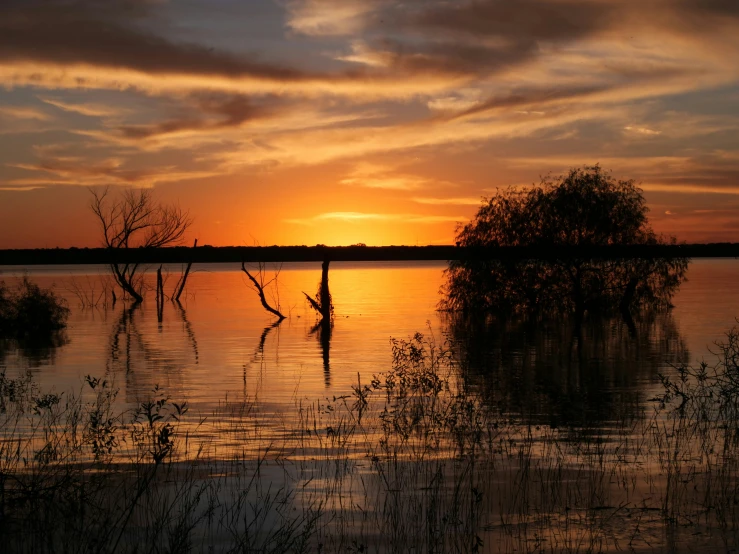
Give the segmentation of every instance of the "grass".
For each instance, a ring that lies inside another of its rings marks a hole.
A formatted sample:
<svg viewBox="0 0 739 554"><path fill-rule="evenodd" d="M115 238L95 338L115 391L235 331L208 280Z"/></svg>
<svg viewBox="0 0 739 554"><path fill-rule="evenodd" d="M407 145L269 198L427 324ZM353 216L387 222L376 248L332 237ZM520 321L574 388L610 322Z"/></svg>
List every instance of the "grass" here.
<svg viewBox="0 0 739 554"><path fill-rule="evenodd" d="M115 384L90 376L79 391L60 394L39 390L31 375L0 376L0 533L8 552L532 552L673 551L679 548L724 551L737 547L739 504L739 332L732 330L719 348L716 366L678 367L674 374L662 376L660 390L637 418L626 418L604 427L555 428L505 416L468 385L452 351L427 334L393 342L393 365L367 382L358 381L346 395L306 404L296 401L294 412L281 418L262 412L258 402L224 403L213 413L200 416L156 387L148 399L129 410L117 409Z"/></svg>

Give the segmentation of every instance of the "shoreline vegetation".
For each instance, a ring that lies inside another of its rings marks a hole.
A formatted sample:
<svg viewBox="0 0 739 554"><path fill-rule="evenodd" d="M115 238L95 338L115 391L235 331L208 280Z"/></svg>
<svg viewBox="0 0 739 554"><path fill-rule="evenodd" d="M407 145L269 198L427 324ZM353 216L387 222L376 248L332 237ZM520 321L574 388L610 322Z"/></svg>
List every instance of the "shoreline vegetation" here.
<svg viewBox="0 0 739 554"><path fill-rule="evenodd" d="M366 246L362 245L342 246L228 246L216 247L208 245L194 247L180 246L161 248L132 248L126 249L84 248L12 249L0 250L0 265L50 265L109 264L114 259L120 263L236 263L272 262L373 261L429 261L507 259L553 259L586 258L602 259L679 257L692 258L739 258L739 243L707 243L697 244L578 246L550 246L545 248L518 246L496 247L467 247L447 245L407 246Z"/></svg>
<svg viewBox="0 0 739 554"><path fill-rule="evenodd" d="M738 545L739 437L736 421L739 398L739 334L735 328L728 332L715 366L678 367L674 376L663 376L637 415L613 420L606 428L590 425L551 427L503 412L468 385L453 346L420 334L392 342L393 365L367 382L357 381L345 395L316 401L295 399L292 417L275 417L254 398L220 405L212 414L200 414L156 386L148 398L123 410L116 402L118 390L112 380L89 376L78 392L41 391L31 374L0 375L0 533L11 552L471 552L580 552L631 551L672 552L677 545L687 550L730 551ZM210 426L224 438L225 445L202 440Z"/></svg>

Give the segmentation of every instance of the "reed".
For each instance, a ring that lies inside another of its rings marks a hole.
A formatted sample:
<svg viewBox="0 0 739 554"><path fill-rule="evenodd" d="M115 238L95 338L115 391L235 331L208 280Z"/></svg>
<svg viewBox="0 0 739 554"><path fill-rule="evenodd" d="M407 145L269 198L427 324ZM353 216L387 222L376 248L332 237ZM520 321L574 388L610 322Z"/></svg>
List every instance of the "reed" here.
<svg viewBox="0 0 739 554"><path fill-rule="evenodd" d="M363 382L361 376L347 394L309 403L296 399L293 413L279 417L255 400L221 404L210 414L197 414L185 402L176 402L158 387L140 404L121 409L114 382L89 376L77 392L40 391L31 374L0 375L0 530L8 552L533 552L672 551L679 547L719 551L736 547L739 515L739 332L732 330L718 349L718 363L679 368L663 377L639 417L613 421L609 427L553 428L502 413L468 385L452 348L427 333L392 342L393 366Z"/></svg>

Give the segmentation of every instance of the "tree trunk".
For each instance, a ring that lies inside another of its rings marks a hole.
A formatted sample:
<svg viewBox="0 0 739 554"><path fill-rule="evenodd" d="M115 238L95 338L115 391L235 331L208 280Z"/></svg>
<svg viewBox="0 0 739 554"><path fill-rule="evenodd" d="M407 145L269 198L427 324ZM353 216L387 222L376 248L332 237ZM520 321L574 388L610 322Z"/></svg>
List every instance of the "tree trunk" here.
<svg viewBox="0 0 739 554"><path fill-rule="evenodd" d="M330 260L325 260L322 264L322 274L318 292L315 299L306 293L304 291L303 293L311 305L321 316L321 321L330 322L333 311L333 305L329 287L328 278Z"/></svg>
<svg viewBox="0 0 739 554"><path fill-rule="evenodd" d="M111 263L111 268L116 281L125 293L132 297L136 304L143 302L143 296L136 291L132 285L126 274L126 265L122 270L118 263Z"/></svg>
<svg viewBox="0 0 739 554"><path fill-rule="evenodd" d="M329 266L330 260L325 260L322 265L322 274L320 288L320 298L321 308L320 312L324 321L330 321L333 306L329 288L328 277Z"/></svg>

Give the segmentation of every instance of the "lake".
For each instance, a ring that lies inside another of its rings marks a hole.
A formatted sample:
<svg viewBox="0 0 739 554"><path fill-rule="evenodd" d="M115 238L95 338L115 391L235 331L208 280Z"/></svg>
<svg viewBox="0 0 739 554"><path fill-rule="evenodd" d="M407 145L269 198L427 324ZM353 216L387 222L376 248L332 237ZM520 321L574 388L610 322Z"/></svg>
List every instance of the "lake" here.
<svg viewBox="0 0 739 554"><path fill-rule="evenodd" d="M659 374L678 378L677 366L715 360L715 341L723 339L739 314L739 262L730 258L694 260L669 312L635 315L631 326L621 318L587 319L578 331L568 319L526 321L493 319L477 325L458 324L436 311L445 263L331 263L329 278L335 311L330 337L322 336L303 292L315 295L321 275L320 264L290 264L266 268L270 301L289 317L276 326L238 265L195 265L180 306L166 301L160 322L152 293L137 309L119 300L114 306L105 288L106 268L93 266L5 267L1 277L9 283L24 273L43 287L51 287L68 302L71 313L63 344L51 349L4 352L0 364L10 376L29 371L39 390L89 395L84 376L101 377L119 391L114 403L120 410L132 410L153 397L188 403L190 423L184 423L189 442L208 445L206 456L190 445L190 457L228 459L234 456L250 464L268 450L300 468L299 477L284 469L269 477L277 482L303 483L294 501L304 515L313 509L305 494L318 495L332 514L321 528L327 550L346 551L347 544L379 551L394 550L370 528L368 513L383 514L382 534L387 532L387 502L399 488L388 483L422 480L393 510L413 512L416 500L438 515L442 508L426 506L429 487L444 475L456 486L470 474L457 466L471 447L441 437L431 426L436 451L416 431L403 435L406 423L423 419L436 402L416 404L413 414L398 420L402 404L366 409L378 425L362 424L362 399L376 393L369 384L383 382L399 352L415 343L440 350L448 340L453 348L443 386L452 392L439 428L453 420L458 433L460 391L484 405L489 452L473 474L486 484L469 485L464 502L472 506L459 521L475 520L475 530L461 530L439 515L449 535L479 539L487 552L562 548L574 541L572 550L615 550L628 543L644 549L654 541L660 551L672 551L665 529L674 524L686 527L678 543L716 546L715 520L705 517L701 527L687 525L685 513L667 511L671 502L684 502L652 493L670 484L662 440L677 440L678 431L662 431L672 419L663 413L653 420L654 397L664 390ZM249 405L250 429L235 433L229 422L239 419L225 407ZM431 542L424 514L393 529L414 537L413 525L420 525ZM555 482L549 493L535 492L524 467L538 468L536 483ZM383 494L367 492L367 479L379 477ZM170 267L165 292L174 288L180 268ZM346 495L365 499L355 510L342 503ZM351 475L338 497L334 487ZM417 332L425 334L424 343L410 339ZM676 472L697 472L695 463ZM328 470L337 459L346 467ZM575 450L562 450L561 444L574 444ZM343 429L352 440L339 441ZM258 439L246 447L245 435ZM439 498L451 498L442 486ZM301 459L315 462L307 470ZM585 486L593 494L580 497Z"/></svg>
<svg viewBox="0 0 739 554"><path fill-rule="evenodd" d="M100 266L51 266L4 269L0 276L8 281L24 273L44 287L50 287L66 300L72 310L66 335L69 342L51 352L42 352L32 364L41 384L62 390L82 385L84 375L111 376L130 402L138 402L155 385L164 386L170 395L204 407L224 400L258 396L266 403L292 403L296 396L312 399L347 393L359 373L365 381L389 368L391 360L390 338L405 339L417 332L433 332L440 343L449 334L444 315L436 311L445 264L437 262L333 263L330 270L330 283L335 309L335 320L330 340L329 361L325 365L318 331L312 331L317 319L302 292L315 295L320 277L320 264L282 264L276 291L282 310L289 317L276 327L238 266L223 264L195 267L182 300L182 309L166 301L163 321L159 324L152 291L149 300L130 314L122 301L111 307L109 298L99 299L98 307L83 307L76 292L98 300L107 268ZM647 389L658 371L665 371L679 358L692 363L709 356L714 342L721 339L739 315L739 262L732 259L698 260L691 263L687 279L674 299L671 313L647 331L633 357L633 387ZM501 342L499 337L488 337L492 349L513 362L526 354L521 348L536 349L536 339ZM173 267L164 291L173 287L181 268ZM24 367L28 362L17 356L5 361L6 366ZM671 344L658 345L665 333L672 333ZM265 273L272 279L275 267L269 267ZM612 337L617 331L610 327L604 331ZM665 359L649 358L661 352ZM603 349L609 341L599 338Z"/></svg>

